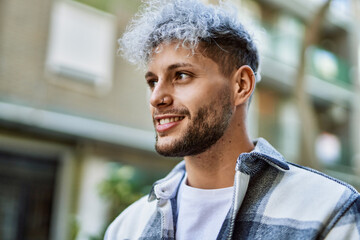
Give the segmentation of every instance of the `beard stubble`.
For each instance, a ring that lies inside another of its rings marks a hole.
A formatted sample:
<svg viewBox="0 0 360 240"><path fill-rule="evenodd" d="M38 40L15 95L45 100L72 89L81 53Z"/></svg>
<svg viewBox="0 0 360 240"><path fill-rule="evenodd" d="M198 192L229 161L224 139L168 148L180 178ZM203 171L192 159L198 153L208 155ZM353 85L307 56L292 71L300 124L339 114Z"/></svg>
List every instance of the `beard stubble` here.
<svg viewBox="0 0 360 240"><path fill-rule="evenodd" d="M219 140L223 135L230 123L230 120L233 113L231 101L230 89L227 85L221 90L219 91L217 96L210 102L199 108L198 112L193 117L189 117L190 121L189 125L185 133L173 142L168 144L159 144L158 139L158 135L156 135L156 139L155 150L161 155L169 157L180 157L197 155L207 150ZM186 112L188 110L182 110Z"/></svg>

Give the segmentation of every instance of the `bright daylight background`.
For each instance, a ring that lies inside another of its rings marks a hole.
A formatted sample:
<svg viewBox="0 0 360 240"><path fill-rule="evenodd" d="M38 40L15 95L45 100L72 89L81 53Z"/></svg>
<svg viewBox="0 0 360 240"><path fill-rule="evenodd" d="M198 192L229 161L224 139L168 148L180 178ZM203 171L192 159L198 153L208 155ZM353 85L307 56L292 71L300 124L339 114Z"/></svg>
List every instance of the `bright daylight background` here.
<svg viewBox="0 0 360 240"><path fill-rule="evenodd" d="M153 150L154 134L147 101L147 89L142 72L137 70L117 55L117 38L122 34L128 21L138 9L141 0L38 0L32 1L10 0L0 0L0 239L5 240L35 239L40 240L102 239L105 228L126 206L148 192L153 182L167 173L180 159L166 159L159 156ZM319 38L303 51L304 42L318 12L327 0L234 0L242 19L254 32L262 57L262 80L258 86L252 104L249 118L250 132L254 138L260 136L269 140L290 161L311 166L350 183L360 190L360 40L359 0L333 0L319 28L309 34ZM304 66L305 78L298 78L300 66ZM299 105L299 99L305 99L305 105Z"/></svg>

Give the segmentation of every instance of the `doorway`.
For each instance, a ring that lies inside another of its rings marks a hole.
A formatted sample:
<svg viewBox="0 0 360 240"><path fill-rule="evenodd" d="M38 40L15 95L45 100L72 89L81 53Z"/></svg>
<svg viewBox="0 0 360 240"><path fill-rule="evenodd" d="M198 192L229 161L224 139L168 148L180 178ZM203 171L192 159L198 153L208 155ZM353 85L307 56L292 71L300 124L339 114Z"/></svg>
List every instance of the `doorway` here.
<svg viewBox="0 0 360 240"><path fill-rule="evenodd" d="M0 150L0 239L7 240L45 240L50 238L50 231L54 193L55 187L55 182L58 165L57 159L50 158L41 156L25 155Z"/></svg>

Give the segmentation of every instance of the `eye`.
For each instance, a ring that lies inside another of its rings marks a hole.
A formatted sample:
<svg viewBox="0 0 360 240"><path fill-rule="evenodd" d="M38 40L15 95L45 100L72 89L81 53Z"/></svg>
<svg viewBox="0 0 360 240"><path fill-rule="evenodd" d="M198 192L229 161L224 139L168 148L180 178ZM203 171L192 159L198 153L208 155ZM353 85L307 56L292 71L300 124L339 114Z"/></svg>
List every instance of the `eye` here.
<svg viewBox="0 0 360 240"><path fill-rule="evenodd" d="M148 82L147 83L151 90L152 89L156 86L156 85L158 81L155 79L150 79L146 81Z"/></svg>
<svg viewBox="0 0 360 240"><path fill-rule="evenodd" d="M175 79L178 80L185 80L191 77L190 76L190 75L186 73L182 72L176 72L175 75Z"/></svg>

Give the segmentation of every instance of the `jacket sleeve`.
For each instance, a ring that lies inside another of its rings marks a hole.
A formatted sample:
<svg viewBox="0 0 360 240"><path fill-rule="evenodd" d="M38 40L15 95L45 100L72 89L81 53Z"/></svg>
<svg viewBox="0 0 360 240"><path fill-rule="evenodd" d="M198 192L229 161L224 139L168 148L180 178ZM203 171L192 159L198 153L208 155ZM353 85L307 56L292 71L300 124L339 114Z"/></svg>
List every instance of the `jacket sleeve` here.
<svg viewBox="0 0 360 240"><path fill-rule="evenodd" d="M357 197L353 200L351 205L346 207L341 214L337 217L336 222L334 222L330 230L325 237L326 240L339 240L343 239L350 240L356 240L360 239L360 196L357 192Z"/></svg>
<svg viewBox="0 0 360 240"><path fill-rule="evenodd" d="M147 200L147 195L131 205L120 214L110 225L107 230L105 235L104 240L118 240L139 239L150 218L156 209L156 201L149 203Z"/></svg>

